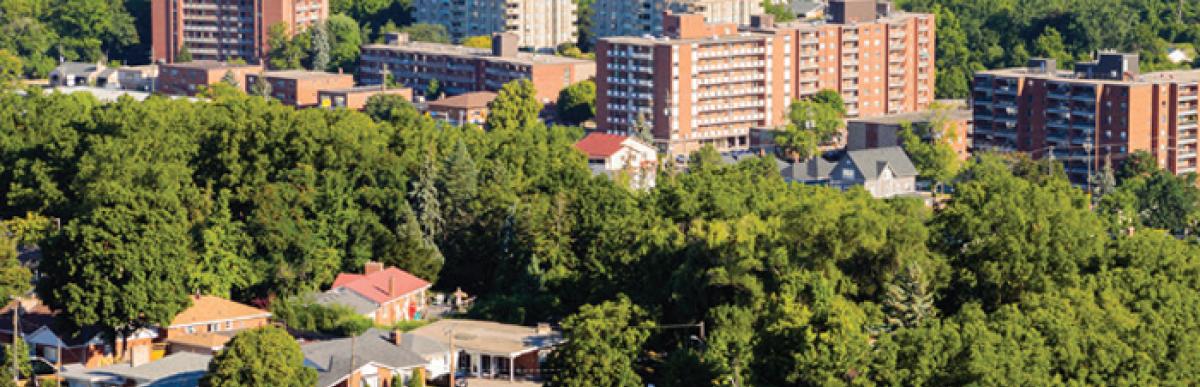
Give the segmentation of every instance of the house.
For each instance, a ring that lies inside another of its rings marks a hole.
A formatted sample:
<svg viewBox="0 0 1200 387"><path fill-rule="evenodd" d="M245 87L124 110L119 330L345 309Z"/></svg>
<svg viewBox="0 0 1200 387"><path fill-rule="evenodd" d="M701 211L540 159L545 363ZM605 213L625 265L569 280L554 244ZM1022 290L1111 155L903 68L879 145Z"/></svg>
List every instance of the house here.
<svg viewBox="0 0 1200 387"><path fill-rule="evenodd" d="M211 296L192 296L192 306L178 314L164 330L169 349L171 353L188 352L210 355L218 351L237 333L243 330L261 327L269 324L270 312L222 298Z"/></svg>
<svg viewBox="0 0 1200 387"><path fill-rule="evenodd" d="M13 340L12 313L17 312L20 335L28 344L32 352L52 363L69 364L77 364L86 368L94 368L122 362L149 362L152 356L153 341L159 337L158 333L151 329L139 329L126 338L118 338L114 341L107 339L104 329L94 326L72 329L60 318L59 312L50 308L35 298L30 298L18 303L13 303L4 308L0 316L0 339L9 344ZM128 348L127 352L117 353L120 348ZM128 346L124 345L128 340Z"/></svg>
<svg viewBox="0 0 1200 387"><path fill-rule="evenodd" d="M385 88L381 86L358 86L356 87L337 89L324 89L318 91L318 105L322 108L330 109L343 108L354 110L363 110L370 97L377 95L398 95L411 102L413 97L413 92L411 88Z"/></svg>
<svg viewBox="0 0 1200 387"><path fill-rule="evenodd" d="M846 150L857 150L898 146L902 145L899 135L905 123L911 125L916 133L928 135L928 129L936 120L944 123L942 135L949 135L946 141L962 161L970 158L970 134L973 128L973 112L965 106L944 110L929 110L865 118L848 119L846 128L847 134ZM925 136L921 139L926 142L934 140L929 136Z"/></svg>
<svg viewBox="0 0 1200 387"><path fill-rule="evenodd" d="M833 171L838 164L833 162L828 161L821 157L814 157L804 161L791 162L777 161L781 174L785 181L800 183L811 185L828 185Z"/></svg>
<svg viewBox="0 0 1200 387"><path fill-rule="evenodd" d="M393 267L386 267L380 262L366 262L363 274L342 273L337 276L330 290L313 298L318 304L329 305L345 305L370 318L377 324L388 325L401 321L420 320L423 316L430 283L403 270Z"/></svg>
<svg viewBox="0 0 1200 387"><path fill-rule="evenodd" d="M207 371L212 356L185 352L170 355L154 362L133 366L128 363L122 363L94 369L69 367L60 374L67 387L78 387L155 386L190 387L197 386L199 381Z"/></svg>
<svg viewBox="0 0 1200 387"><path fill-rule="evenodd" d="M424 358L396 344L393 339L400 336L377 329L370 329L359 337L317 342L301 346L306 366L316 369L318 373L317 387L344 387L351 386L400 387L391 383L397 375L403 383L407 383L412 374L412 369L424 367L427 362Z"/></svg>
<svg viewBox="0 0 1200 387"><path fill-rule="evenodd" d="M900 195L916 194L916 179L918 172L902 148L898 147L879 148L851 151L847 151L830 173L829 185L844 190L854 186L862 186L876 198L888 198Z"/></svg>
<svg viewBox="0 0 1200 387"><path fill-rule="evenodd" d="M1175 64L1185 63L1190 63L1193 59L1191 54L1186 50L1180 47L1172 47L1169 51L1167 55L1167 59L1171 62Z"/></svg>
<svg viewBox="0 0 1200 387"><path fill-rule="evenodd" d="M641 141L634 137L603 133L593 132L575 144L576 148L587 155L588 163L594 174L600 174L612 176L622 173L628 173L631 187L641 189L654 187L657 164L657 149Z"/></svg>
<svg viewBox="0 0 1200 387"><path fill-rule="evenodd" d="M537 376L540 371L540 364L552 348L563 340L560 332L554 330L547 324L540 324L536 327L530 327L485 321L454 319L442 319L409 332L413 336L422 337L438 343L444 343L454 351L457 368L476 376L499 377L507 377L510 381L519 376Z"/></svg>
<svg viewBox="0 0 1200 387"><path fill-rule="evenodd" d="M399 336L393 336L396 342L395 344L401 348L409 351L421 357L425 362L426 377L429 379L435 379L449 373L450 371L451 353L446 344L437 341L431 338L412 334L413 333L405 333Z"/></svg>
<svg viewBox="0 0 1200 387"><path fill-rule="evenodd" d="M428 102L426 104L426 110L431 117L448 122L452 125L457 126L469 123L481 126L485 123L490 110L488 105L497 97L496 93L484 91L472 92Z"/></svg>
<svg viewBox="0 0 1200 387"><path fill-rule="evenodd" d="M50 86L93 86L105 88L119 88L119 78L117 69L108 67L102 62L91 63L81 62L63 62L49 74Z"/></svg>

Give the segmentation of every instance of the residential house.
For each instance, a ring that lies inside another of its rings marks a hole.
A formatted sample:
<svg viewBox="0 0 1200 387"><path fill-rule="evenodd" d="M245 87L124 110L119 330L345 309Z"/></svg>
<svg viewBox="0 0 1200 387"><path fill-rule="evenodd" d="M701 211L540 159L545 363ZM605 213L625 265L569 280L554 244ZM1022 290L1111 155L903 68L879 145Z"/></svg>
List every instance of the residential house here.
<svg viewBox="0 0 1200 387"><path fill-rule="evenodd" d="M154 362L133 366L128 363L122 363L94 369L82 368L68 368L59 374L69 387L102 387L149 386L194 387L205 374L211 359L210 355L183 352L170 355Z"/></svg>
<svg viewBox="0 0 1200 387"><path fill-rule="evenodd" d="M410 334L445 344L457 352L455 355L457 368L476 376L497 377L507 377L510 381L518 377L538 376L540 372L540 364L552 348L563 340L560 332L554 330L547 324L540 324L536 327L530 327L485 321L453 319L443 319L413 330Z"/></svg>
<svg viewBox="0 0 1200 387"><path fill-rule="evenodd" d="M421 357L425 362L424 368L428 379L435 379L440 377L449 373L451 368L451 353L447 345L431 338L417 335L410 333L404 333L398 336L392 334L396 345Z"/></svg>
<svg viewBox="0 0 1200 387"><path fill-rule="evenodd" d="M497 93L482 91L478 92L472 92L428 102L426 104L426 110L431 117L445 121L456 127L467 123L483 126L486 121L489 111L489 104L497 97Z"/></svg>
<svg viewBox="0 0 1200 387"><path fill-rule="evenodd" d="M122 362L146 362L150 360L153 341L159 337L158 333L150 329L141 329L124 339L118 338L114 341L107 339L103 328L91 326L71 330L64 321L60 319L59 312L51 309L36 298L31 298L20 303L13 303L6 307L0 315L0 340L10 344L13 338L12 313L18 312L18 325L21 336L29 345L32 352L52 363L67 364L78 364L89 369ZM117 352L125 347L129 351Z"/></svg>
<svg viewBox="0 0 1200 387"><path fill-rule="evenodd" d="M345 338L306 344L301 347L305 357L305 365L318 371L317 387L348 387L352 386L393 387L401 387L391 383L398 375L402 383L407 383L412 374L412 370L426 366L426 359L398 345L391 339L398 337L391 333L376 329L371 329L357 338Z"/></svg>
<svg viewBox="0 0 1200 387"><path fill-rule="evenodd" d="M210 355L218 351L237 333L243 330L261 327L269 324L270 312L222 298L211 296L192 296L192 306L179 313L165 329L166 340L172 353L189 352Z"/></svg>
<svg viewBox="0 0 1200 387"><path fill-rule="evenodd" d="M413 98L413 92L411 88L387 88L380 86L359 86L355 87L336 89L323 89L318 91L318 107L329 109L343 108L353 110L363 110L368 100L375 95L398 95L411 102Z"/></svg>
<svg viewBox="0 0 1200 387"><path fill-rule="evenodd" d="M575 144L576 148L587 155L588 163L594 174L613 176L626 173L630 181L630 186L639 189L652 188L655 184L655 178L657 166L657 149L634 137L603 133L593 132Z"/></svg>
<svg viewBox="0 0 1200 387"><path fill-rule="evenodd" d="M369 262L364 265L364 274L342 273L337 276L330 290L314 297L317 303L327 305L345 305L370 318L377 324L388 325L401 321L419 320L423 317L428 291L431 286L429 282L396 267L386 267L380 262Z"/></svg>

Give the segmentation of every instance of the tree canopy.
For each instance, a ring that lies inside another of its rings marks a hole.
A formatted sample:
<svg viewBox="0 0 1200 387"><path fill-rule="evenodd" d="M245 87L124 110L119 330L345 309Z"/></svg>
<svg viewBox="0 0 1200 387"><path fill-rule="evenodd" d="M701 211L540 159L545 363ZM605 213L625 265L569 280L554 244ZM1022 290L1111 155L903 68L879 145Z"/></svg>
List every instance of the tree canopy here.
<svg viewBox="0 0 1200 387"><path fill-rule="evenodd" d="M201 379L200 385L207 387L231 387L269 385L293 387L312 386L317 382L317 371L304 365L304 357L298 344L284 329L273 327L263 327L240 332L231 339L222 350L215 354L209 365L208 373Z"/></svg>

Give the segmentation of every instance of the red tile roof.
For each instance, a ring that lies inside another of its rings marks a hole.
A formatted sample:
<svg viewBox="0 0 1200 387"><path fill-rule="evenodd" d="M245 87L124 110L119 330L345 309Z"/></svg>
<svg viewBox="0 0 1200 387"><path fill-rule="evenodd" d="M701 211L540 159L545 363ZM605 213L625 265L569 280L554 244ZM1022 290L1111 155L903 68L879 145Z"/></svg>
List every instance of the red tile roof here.
<svg viewBox="0 0 1200 387"><path fill-rule="evenodd" d="M364 275L358 274L342 273L337 276L332 287L335 289L341 287L349 289L377 303L382 304L402 297L416 291L429 287L430 283L407 272L394 267L390 267L384 270ZM394 289L389 290L390 285Z"/></svg>
<svg viewBox="0 0 1200 387"><path fill-rule="evenodd" d="M591 133L575 144L575 147L587 154L590 158L597 157L607 158L611 156L621 149L623 142L629 138L627 136L609 134L601 133Z"/></svg>

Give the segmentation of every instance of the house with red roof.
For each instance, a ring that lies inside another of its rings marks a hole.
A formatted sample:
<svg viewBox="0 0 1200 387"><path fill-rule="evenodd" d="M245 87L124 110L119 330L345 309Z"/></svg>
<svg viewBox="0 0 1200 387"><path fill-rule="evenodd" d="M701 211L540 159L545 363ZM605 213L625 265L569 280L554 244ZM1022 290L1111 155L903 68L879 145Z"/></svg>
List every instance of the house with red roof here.
<svg viewBox="0 0 1200 387"><path fill-rule="evenodd" d="M637 189L646 189L654 186L657 166L657 150L653 147L634 137L597 132L593 132L575 144L576 148L587 155L588 163L594 174L615 177L621 176L628 177L630 186Z"/></svg>
<svg viewBox="0 0 1200 387"><path fill-rule="evenodd" d="M317 303L325 305L341 305L346 306L382 325L389 325L395 322L417 320L421 319L426 305L427 294L432 284L425 280L398 268L385 266L378 262L369 262L364 265L363 274L347 273L340 273L329 290L315 297Z"/></svg>

